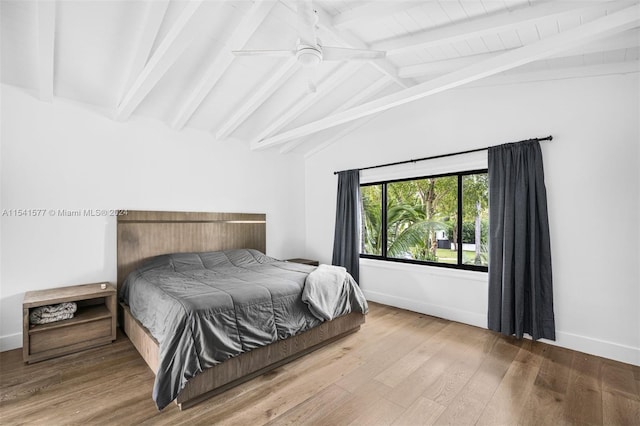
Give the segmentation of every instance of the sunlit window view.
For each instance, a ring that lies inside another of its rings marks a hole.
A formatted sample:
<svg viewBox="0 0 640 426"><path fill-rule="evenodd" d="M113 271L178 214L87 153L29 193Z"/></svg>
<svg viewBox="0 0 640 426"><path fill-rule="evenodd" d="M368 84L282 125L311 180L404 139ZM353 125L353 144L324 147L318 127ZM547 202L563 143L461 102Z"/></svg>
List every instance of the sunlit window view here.
<svg viewBox="0 0 640 426"><path fill-rule="evenodd" d="M488 197L488 177L487 173L466 175L462 177L462 203L463 207L462 242L463 264L472 265L488 266L488 230L489 226Z"/></svg>
<svg viewBox="0 0 640 426"><path fill-rule="evenodd" d="M363 185L361 189L363 222L361 253L367 257L464 267L469 266L485 269L488 265L488 181L486 172L476 173L466 173Z"/></svg>
<svg viewBox="0 0 640 426"><path fill-rule="evenodd" d="M382 256L382 185L361 186L362 210L363 221L362 219L361 253Z"/></svg>

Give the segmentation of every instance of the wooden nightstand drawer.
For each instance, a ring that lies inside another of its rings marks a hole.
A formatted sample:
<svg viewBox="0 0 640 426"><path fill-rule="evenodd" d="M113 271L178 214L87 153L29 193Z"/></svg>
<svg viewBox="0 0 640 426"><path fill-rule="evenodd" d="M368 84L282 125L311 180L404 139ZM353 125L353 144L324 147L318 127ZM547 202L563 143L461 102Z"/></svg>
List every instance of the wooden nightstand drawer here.
<svg viewBox="0 0 640 426"><path fill-rule="evenodd" d="M107 317L89 322L80 322L69 324L64 324L65 321L72 321L76 318L59 322L58 327L42 329L38 328L33 328L29 331L30 335L30 355L37 355L43 352L92 340L111 336L111 317Z"/></svg>

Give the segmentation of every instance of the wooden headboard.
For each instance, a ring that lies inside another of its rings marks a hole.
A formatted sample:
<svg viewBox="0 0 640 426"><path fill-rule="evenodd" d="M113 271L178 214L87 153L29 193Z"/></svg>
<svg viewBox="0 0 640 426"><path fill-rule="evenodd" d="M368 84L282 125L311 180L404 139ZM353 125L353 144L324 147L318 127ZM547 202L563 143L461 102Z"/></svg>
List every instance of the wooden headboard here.
<svg viewBox="0 0 640 426"><path fill-rule="evenodd" d="M182 252L199 252L241 248L251 248L259 250L264 253L266 249L266 214L226 213L137 211L124 211L118 216L117 229L117 283L119 287L129 273L140 266L146 259L162 254Z"/></svg>

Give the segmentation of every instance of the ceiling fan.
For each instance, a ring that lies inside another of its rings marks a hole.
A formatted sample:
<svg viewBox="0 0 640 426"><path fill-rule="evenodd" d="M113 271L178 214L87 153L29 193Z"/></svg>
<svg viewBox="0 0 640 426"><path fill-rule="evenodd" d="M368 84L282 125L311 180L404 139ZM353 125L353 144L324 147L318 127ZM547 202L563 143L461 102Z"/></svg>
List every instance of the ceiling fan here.
<svg viewBox="0 0 640 426"><path fill-rule="evenodd" d="M325 61L366 60L381 58L385 57L386 52L373 50L323 46L317 37L316 33L318 21L318 12L313 8L311 0L297 0L298 31L299 37L294 49L278 50L242 50L232 51L233 54L239 56L264 56L291 57L295 56L300 64L306 67L314 67Z"/></svg>

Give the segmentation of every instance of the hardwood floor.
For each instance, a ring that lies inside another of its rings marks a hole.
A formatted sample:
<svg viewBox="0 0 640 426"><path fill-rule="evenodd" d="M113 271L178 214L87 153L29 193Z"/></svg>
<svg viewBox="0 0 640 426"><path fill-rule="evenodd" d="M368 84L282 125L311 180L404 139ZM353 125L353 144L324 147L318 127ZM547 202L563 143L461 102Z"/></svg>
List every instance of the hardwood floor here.
<svg viewBox="0 0 640 426"><path fill-rule="evenodd" d="M151 399L153 374L123 334L111 345L26 366L20 349L0 353L0 424L192 424L285 425L289 424L352 425L396 424L401 425L450 424L462 425L547 424L640 425L640 368L544 344L505 338L487 330L372 303L367 321L359 332L182 412L173 405L158 413Z"/></svg>

